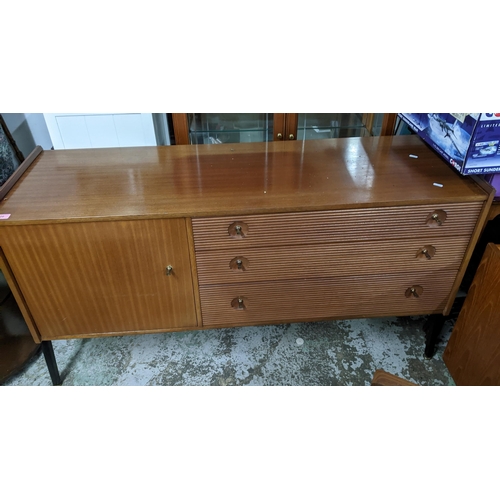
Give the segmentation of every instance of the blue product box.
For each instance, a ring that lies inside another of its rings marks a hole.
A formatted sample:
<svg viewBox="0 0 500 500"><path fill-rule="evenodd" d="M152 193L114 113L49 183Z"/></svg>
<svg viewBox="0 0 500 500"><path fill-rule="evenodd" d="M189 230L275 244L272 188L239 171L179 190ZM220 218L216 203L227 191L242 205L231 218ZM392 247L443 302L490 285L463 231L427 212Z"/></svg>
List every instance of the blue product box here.
<svg viewBox="0 0 500 500"><path fill-rule="evenodd" d="M500 113L398 113L399 117L430 146L463 175L484 174L491 174L500 172Z"/></svg>

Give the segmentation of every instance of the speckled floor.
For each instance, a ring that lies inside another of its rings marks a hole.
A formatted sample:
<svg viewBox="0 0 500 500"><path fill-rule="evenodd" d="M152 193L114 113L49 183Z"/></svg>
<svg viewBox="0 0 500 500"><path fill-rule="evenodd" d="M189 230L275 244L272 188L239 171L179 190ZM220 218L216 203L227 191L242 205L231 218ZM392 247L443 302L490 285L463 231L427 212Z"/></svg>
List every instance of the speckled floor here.
<svg viewBox="0 0 500 500"><path fill-rule="evenodd" d="M53 346L64 386L141 386L152 385L195 386L223 385L292 386L369 385L376 369L382 369L421 385L453 385L453 381L442 360L442 354L452 328L451 324L445 324L437 352L431 361L424 358L424 334L422 328L426 317L404 317L400 318L378 318L221 329L164 334L54 341ZM29 363L21 372L5 381L4 385L19 386L52 385L44 360L41 354ZM303 339L303 344L298 346L297 339Z"/></svg>

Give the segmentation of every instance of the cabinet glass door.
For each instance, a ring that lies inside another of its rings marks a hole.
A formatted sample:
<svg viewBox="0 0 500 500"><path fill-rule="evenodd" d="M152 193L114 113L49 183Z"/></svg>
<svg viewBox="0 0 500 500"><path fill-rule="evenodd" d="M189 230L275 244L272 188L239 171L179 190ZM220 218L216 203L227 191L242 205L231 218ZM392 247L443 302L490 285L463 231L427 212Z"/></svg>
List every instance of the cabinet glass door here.
<svg viewBox="0 0 500 500"><path fill-rule="evenodd" d="M209 144L270 141L273 140L273 114L263 113L190 113L187 117L188 121L189 135L189 144Z"/></svg>
<svg viewBox="0 0 500 500"><path fill-rule="evenodd" d="M383 114L353 113L298 113L297 139L300 140L332 138L357 137L361 137L373 135L380 135L382 124Z"/></svg>

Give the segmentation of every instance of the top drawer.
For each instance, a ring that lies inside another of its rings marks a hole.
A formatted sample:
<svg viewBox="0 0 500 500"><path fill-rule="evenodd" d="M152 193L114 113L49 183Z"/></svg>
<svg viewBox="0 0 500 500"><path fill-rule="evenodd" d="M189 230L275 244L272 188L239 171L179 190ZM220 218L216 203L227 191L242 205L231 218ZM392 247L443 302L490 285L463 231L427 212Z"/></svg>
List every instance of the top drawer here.
<svg viewBox="0 0 500 500"><path fill-rule="evenodd" d="M471 234L477 221L483 202L438 205L427 205L336 210L327 211L256 215L232 217L213 217L193 219L194 242L196 251L226 248L266 247L315 243L379 240L426 236L466 236Z"/></svg>

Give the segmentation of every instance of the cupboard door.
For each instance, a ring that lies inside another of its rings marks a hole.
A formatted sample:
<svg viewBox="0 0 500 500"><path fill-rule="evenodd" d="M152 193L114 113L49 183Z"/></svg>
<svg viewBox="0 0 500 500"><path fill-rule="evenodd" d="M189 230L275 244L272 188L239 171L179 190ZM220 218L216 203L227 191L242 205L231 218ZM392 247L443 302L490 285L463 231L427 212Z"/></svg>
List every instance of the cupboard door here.
<svg viewBox="0 0 500 500"><path fill-rule="evenodd" d="M207 144L280 141L372 136L387 135L393 135L396 118L396 114L386 113L266 113L193 113L189 114L172 113L172 122L176 145L198 144Z"/></svg>
<svg viewBox="0 0 500 500"><path fill-rule="evenodd" d="M52 224L8 227L2 229L2 247L41 334L43 340L103 334L162 330L197 326L185 219L170 219Z"/></svg>
<svg viewBox="0 0 500 500"><path fill-rule="evenodd" d="M199 113L177 114L173 113L172 117L176 144L210 144L252 142L266 142L274 140L283 140L285 131L285 114L259 113Z"/></svg>
<svg viewBox="0 0 500 500"><path fill-rule="evenodd" d="M361 137L375 135L382 135L383 114L359 113L299 113L297 120L297 139L300 140L332 138Z"/></svg>

